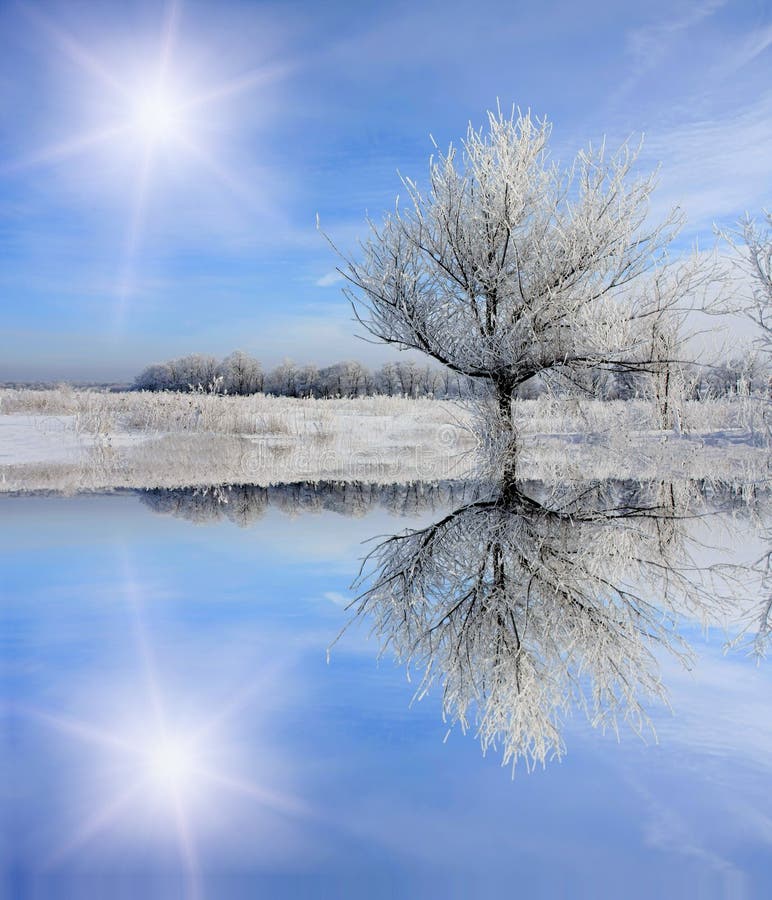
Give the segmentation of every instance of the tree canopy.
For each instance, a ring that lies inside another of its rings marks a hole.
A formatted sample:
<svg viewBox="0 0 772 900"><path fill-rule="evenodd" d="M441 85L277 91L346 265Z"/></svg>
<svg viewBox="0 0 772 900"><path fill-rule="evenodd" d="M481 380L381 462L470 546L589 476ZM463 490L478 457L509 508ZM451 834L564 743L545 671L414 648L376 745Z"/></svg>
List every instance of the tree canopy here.
<svg viewBox="0 0 772 900"><path fill-rule="evenodd" d="M380 341L422 351L457 372L493 383L505 413L515 387L546 370L568 376L587 368L660 373L674 353L684 300L703 276L698 266L670 266L666 249L680 228L681 216L675 209L660 223L649 222L649 201L657 174L635 175L638 150L627 144L610 154L604 144L580 151L570 166L563 168L549 158L550 123L519 112L506 116L500 110L488 114L487 130L469 128L460 149L453 147L430 158L428 188L424 191L410 178L401 179L409 198L378 224L371 220L358 259L345 259L346 292L363 327Z"/></svg>

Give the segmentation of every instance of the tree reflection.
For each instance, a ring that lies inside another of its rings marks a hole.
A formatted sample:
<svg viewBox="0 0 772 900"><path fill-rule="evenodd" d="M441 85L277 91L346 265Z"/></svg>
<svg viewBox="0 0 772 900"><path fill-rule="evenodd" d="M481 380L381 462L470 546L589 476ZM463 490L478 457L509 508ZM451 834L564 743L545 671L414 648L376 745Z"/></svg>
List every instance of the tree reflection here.
<svg viewBox="0 0 772 900"><path fill-rule="evenodd" d="M715 547L708 552L694 535L701 517L721 513L721 522L765 534L769 488L706 481L652 482L610 481L554 486L510 479L495 483L453 481L384 485L350 482L303 482L270 486L236 485L142 492L141 500L155 511L201 522L228 520L246 528L271 508L292 516L323 511L360 517L377 508L408 516L445 511L432 525L386 538L368 556L357 584L356 616L369 622L385 650L390 650L420 677L417 698L437 682L442 685L444 716L464 729L475 728L484 750L501 748L505 763L523 760L528 767L564 753L563 726L572 709L579 708L594 727L617 729L622 721L641 734L652 729L647 709L668 700L659 669L663 652L689 666L692 652L678 630L683 623L732 625L732 644L761 659L772 632L772 579L769 553L753 564L715 563Z"/></svg>
<svg viewBox="0 0 772 900"><path fill-rule="evenodd" d="M422 677L416 695L421 698L436 681L442 684L444 717L465 729L474 727L484 750L502 748L504 763L523 760L528 767L564 754L563 723L572 709L580 708L594 727L616 729L622 720L640 734L652 727L646 709L651 701L667 701L658 662L663 650L688 665L691 651L677 629L683 619L707 623L733 615L741 583L736 571L696 565L693 555L698 543L690 537L688 523L701 512L699 485L608 483L527 493L524 485L511 481L498 486L487 496L461 505L430 526L387 538L367 556L359 582L356 616L368 619L382 646Z"/></svg>
<svg viewBox="0 0 772 900"><path fill-rule="evenodd" d="M328 481L278 484L265 487L254 485L218 485L201 488L155 489L139 492L140 500L157 513L183 518L200 524L226 519L241 527L247 527L261 518L269 507L291 515L298 515L303 513L332 512L351 517L363 516L379 507L395 514L409 516L458 504L480 494L482 487L473 482L447 480L435 482L416 482L401 484L374 484L362 482Z"/></svg>

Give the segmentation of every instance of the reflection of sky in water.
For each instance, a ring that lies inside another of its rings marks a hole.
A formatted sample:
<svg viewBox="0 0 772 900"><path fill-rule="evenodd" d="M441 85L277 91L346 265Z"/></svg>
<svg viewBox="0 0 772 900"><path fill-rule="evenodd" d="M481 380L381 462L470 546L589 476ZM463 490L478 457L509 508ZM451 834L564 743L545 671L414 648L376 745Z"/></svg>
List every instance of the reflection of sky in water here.
<svg viewBox="0 0 772 900"><path fill-rule="evenodd" d="M658 746L623 732L621 746L576 717L567 725L568 758L531 775L519 771L513 782L493 754L484 759L472 735L445 734L437 692L410 708L411 688L387 656L378 665L364 627L346 633L327 665L324 653L348 617L343 606L366 537L404 529L406 522L378 510L358 520L327 513L292 518L270 509L247 530L225 523L199 525L155 515L129 496L67 499L5 498L2 504L2 700L3 815L0 833L4 888L8 897L81 897L488 896L498 889L586 896L764 896L772 867L770 670L739 655L723 656L721 636L697 642L699 661L694 675L663 661L675 715L657 711Z"/></svg>

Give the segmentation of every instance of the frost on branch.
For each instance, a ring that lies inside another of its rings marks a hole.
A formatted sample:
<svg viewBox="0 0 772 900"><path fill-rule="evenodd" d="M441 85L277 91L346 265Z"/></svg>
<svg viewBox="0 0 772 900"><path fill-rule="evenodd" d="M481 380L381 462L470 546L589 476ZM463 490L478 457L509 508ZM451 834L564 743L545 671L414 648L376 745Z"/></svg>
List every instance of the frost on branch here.
<svg viewBox="0 0 772 900"><path fill-rule="evenodd" d="M755 323L759 332L758 344L767 352L772 352L772 213L765 212L760 226L749 215L741 220L735 232L718 232L730 245L736 253L735 265L749 278L749 291L739 298L732 298L719 312L731 311L743 313Z"/></svg>
<svg viewBox="0 0 772 900"><path fill-rule="evenodd" d="M680 227L680 215L675 210L660 224L648 222L649 198L655 186L655 174L638 177L634 172L638 150L626 144L612 154L603 145L581 151L567 170L550 161L547 147L551 126L528 113L506 116L499 111L488 115L488 129L477 131L470 127L460 149L453 148L430 159L428 188L403 177L407 199L379 224L372 221L358 260L346 260L347 293L363 326L378 340L422 351L457 372L488 382L496 392L504 420L508 420L512 393L519 385L541 372L559 372L567 376L590 369L661 374L664 367L675 363L680 325L690 296L712 275L697 263L672 269L665 250ZM669 355L662 358L663 334Z"/></svg>

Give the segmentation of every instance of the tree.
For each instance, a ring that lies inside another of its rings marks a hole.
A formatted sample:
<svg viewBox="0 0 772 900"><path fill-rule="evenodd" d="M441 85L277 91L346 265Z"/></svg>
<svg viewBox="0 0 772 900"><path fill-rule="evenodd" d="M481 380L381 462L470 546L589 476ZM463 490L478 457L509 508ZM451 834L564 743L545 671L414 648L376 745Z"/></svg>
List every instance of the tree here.
<svg viewBox="0 0 772 900"><path fill-rule="evenodd" d="M399 381L397 371L397 365L394 363L386 363L375 373L375 379L376 389L380 392L390 397L399 392Z"/></svg>
<svg viewBox="0 0 772 900"><path fill-rule="evenodd" d="M157 364L146 367L134 380L134 388L138 390L160 391L165 390L171 390L173 377L169 364Z"/></svg>
<svg viewBox="0 0 772 900"><path fill-rule="evenodd" d="M218 367L218 373L224 377L224 389L230 394L247 395L256 393L263 390L264 376L260 362L242 351L236 350L224 359Z"/></svg>
<svg viewBox="0 0 772 900"><path fill-rule="evenodd" d="M212 356L200 354L193 354L158 365L149 366L135 379L134 387L141 390L168 390L185 392L200 389L210 391L217 390L219 381L217 360Z"/></svg>
<svg viewBox="0 0 772 900"><path fill-rule="evenodd" d="M638 152L626 144L610 156L603 145L581 151L567 171L550 162L547 148L551 125L528 114L507 115L488 113L488 132L469 128L460 153L453 147L429 160L429 190L424 194L414 181L402 178L410 203L384 218L380 226L370 221L370 234L361 244L361 260L344 258L347 295L362 326L379 341L422 351L457 373L489 383L495 391L502 420L511 427L511 399L517 387L542 372L557 371L570 380L572 373L590 369L660 373L668 363L652 345L651 333L668 334L669 347L675 345L685 298L707 275L698 265L669 267L665 250L680 227L680 214L674 210L661 224L647 225L649 198L655 186L655 173L637 179L633 173Z"/></svg>
<svg viewBox="0 0 772 900"><path fill-rule="evenodd" d="M738 227L734 232L719 232L739 256L737 266L750 277L751 285L750 295L743 298L732 310L741 312L753 321L760 331L759 343L764 350L772 353L772 213L764 212L764 222L760 227L749 215L740 220Z"/></svg>
<svg viewBox="0 0 772 900"><path fill-rule="evenodd" d="M269 392L285 396L296 397L298 392L298 368L294 361L287 358L277 367L272 372L269 379Z"/></svg>
<svg viewBox="0 0 772 900"><path fill-rule="evenodd" d="M342 397L350 398L367 395L372 385L372 377L363 365L355 361L343 361L324 368L319 372L320 389L325 397Z"/></svg>
<svg viewBox="0 0 772 900"><path fill-rule="evenodd" d="M211 391L217 389L217 377L218 362L215 357L205 354L191 354L171 361L166 365L170 368L172 375L172 390L185 391L194 391L199 389L207 391Z"/></svg>
<svg viewBox="0 0 772 900"><path fill-rule="evenodd" d="M297 388L299 396L304 397L311 397L318 396L319 390L319 371L317 366L313 364L303 366L299 369L297 377Z"/></svg>

